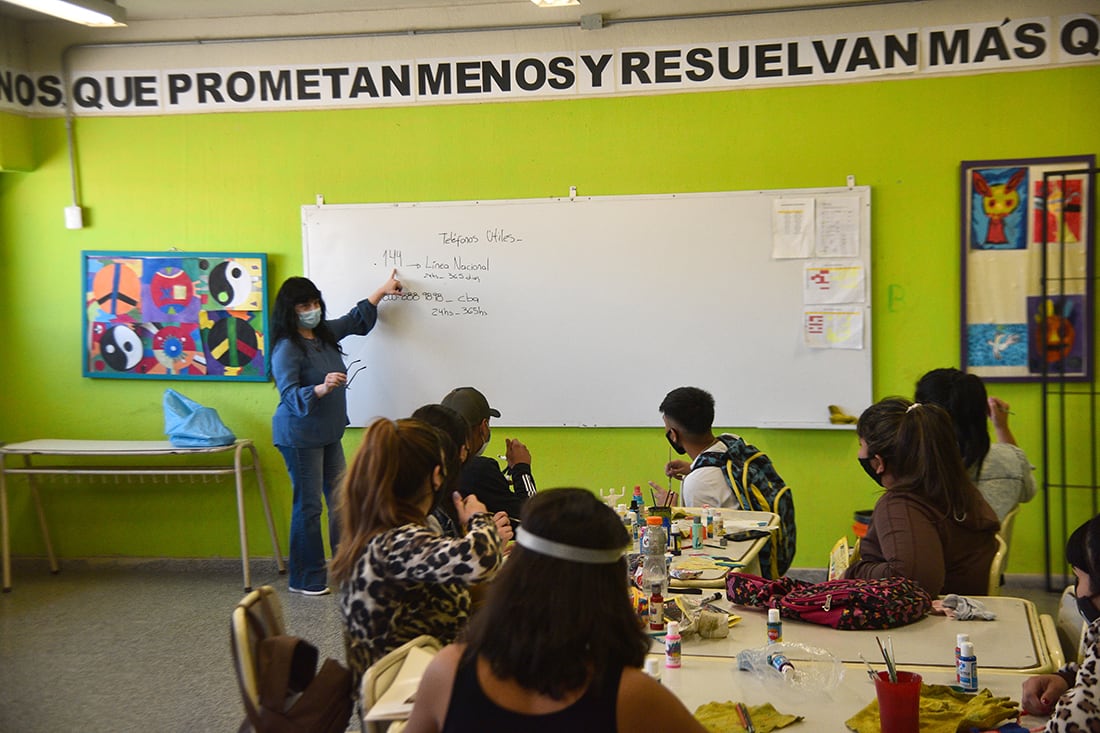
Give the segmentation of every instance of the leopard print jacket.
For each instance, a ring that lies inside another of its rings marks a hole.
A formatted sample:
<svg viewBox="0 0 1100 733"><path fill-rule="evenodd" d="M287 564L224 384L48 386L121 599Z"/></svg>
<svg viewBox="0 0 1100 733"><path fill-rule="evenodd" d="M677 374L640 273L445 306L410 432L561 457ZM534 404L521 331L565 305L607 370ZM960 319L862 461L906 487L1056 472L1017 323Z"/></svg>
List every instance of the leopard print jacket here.
<svg viewBox="0 0 1100 733"><path fill-rule="evenodd" d="M368 544L348 580L340 585L339 603L348 634L348 664L354 673L356 684L367 667L390 651L422 634L433 636L445 644L453 642L466 621L470 608L468 586L492 577L500 567L502 542L490 514L484 513L471 517L468 534L458 538L440 536L424 525L406 524L375 536Z"/></svg>
<svg viewBox="0 0 1100 733"><path fill-rule="evenodd" d="M1085 654L1081 664L1070 663L1057 672L1071 683L1070 688L1059 700L1045 729L1045 733L1080 733L1100 731L1100 683L1097 678L1100 670L1100 620L1087 626L1084 641Z"/></svg>

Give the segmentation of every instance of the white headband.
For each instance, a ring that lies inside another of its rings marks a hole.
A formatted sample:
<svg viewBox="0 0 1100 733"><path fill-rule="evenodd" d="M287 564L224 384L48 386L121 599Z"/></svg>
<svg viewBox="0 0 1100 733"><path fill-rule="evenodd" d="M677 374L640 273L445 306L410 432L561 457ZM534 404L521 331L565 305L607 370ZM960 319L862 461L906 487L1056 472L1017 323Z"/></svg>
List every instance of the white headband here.
<svg viewBox="0 0 1100 733"><path fill-rule="evenodd" d="M588 564L608 564L618 562L629 548L607 549L599 549L579 547L549 540L534 534L521 525L516 532L515 539L520 546L537 553L563 560Z"/></svg>

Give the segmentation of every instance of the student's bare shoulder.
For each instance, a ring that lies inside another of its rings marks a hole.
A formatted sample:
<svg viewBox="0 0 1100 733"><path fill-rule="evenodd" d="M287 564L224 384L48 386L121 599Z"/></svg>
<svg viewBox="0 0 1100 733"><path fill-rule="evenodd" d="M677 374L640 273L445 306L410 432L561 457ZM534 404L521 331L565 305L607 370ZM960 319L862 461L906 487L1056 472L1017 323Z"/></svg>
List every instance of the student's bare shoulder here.
<svg viewBox="0 0 1100 733"><path fill-rule="evenodd" d="M705 733L705 729L691 714L679 699L666 688L637 668L623 668L620 684L617 708L618 731L632 731L645 729L660 730L675 730L679 733Z"/></svg>

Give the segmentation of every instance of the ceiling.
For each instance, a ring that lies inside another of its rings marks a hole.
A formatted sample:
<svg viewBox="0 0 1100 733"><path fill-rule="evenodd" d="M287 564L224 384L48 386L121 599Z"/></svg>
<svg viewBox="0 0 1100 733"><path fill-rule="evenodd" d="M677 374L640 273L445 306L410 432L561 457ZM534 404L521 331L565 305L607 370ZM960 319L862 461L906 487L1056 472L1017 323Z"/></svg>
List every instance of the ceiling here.
<svg viewBox="0 0 1100 733"><path fill-rule="evenodd" d="M490 14L496 11L529 11L548 21L574 20L588 14L599 14L608 18L713 12L770 12L828 6L848 6L881 4L883 0L849 0L843 3L836 0L581 0L582 5L573 7L538 9L528 0L309 0L142 0L117 0L127 11L128 22L245 18L310 16L351 12L418 12L460 9ZM44 20L46 16L0 1L0 15L24 21Z"/></svg>

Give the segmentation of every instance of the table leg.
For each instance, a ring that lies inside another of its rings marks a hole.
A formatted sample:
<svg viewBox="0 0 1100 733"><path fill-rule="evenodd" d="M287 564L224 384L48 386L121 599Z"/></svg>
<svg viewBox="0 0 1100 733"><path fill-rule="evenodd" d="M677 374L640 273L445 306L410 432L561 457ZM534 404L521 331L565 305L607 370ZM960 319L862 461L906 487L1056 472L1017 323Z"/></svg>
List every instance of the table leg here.
<svg viewBox="0 0 1100 733"><path fill-rule="evenodd" d="M251 452L253 463L253 468L258 486L275 556L278 572L285 575L287 570L282 556L267 494L258 459L258 454L254 445L249 442L249 448Z"/></svg>
<svg viewBox="0 0 1100 733"><path fill-rule="evenodd" d="M244 498L241 454L245 444L242 442L237 445L234 457L235 479L237 500L242 566L245 592L251 592L251 583L247 541L247 528Z"/></svg>
<svg viewBox="0 0 1100 733"><path fill-rule="evenodd" d="M12 588L10 559L8 509L6 482L6 456L0 456L0 535L2 535L2 556L3 592L10 592Z"/></svg>
<svg viewBox="0 0 1100 733"><path fill-rule="evenodd" d="M33 474L27 474L27 480L31 495L35 505L41 531L46 547L51 573L56 574L60 571L59 565L54 553L45 516L40 499L38 488ZM24 463L27 468L31 467L30 455L24 455Z"/></svg>

